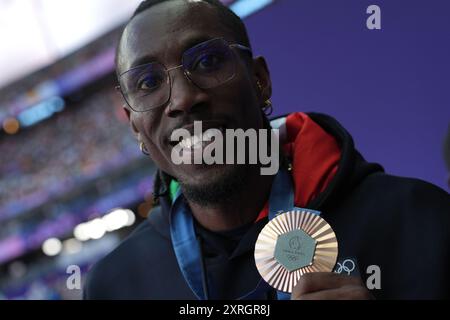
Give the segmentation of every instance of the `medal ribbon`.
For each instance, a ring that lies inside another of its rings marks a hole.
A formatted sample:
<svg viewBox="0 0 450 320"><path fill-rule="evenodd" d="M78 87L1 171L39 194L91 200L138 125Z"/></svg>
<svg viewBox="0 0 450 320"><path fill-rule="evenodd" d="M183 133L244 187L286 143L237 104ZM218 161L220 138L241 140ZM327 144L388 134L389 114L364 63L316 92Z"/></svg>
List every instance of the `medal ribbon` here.
<svg viewBox="0 0 450 320"><path fill-rule="evenodd" d="M190 288L198 299L202 300L206 299L205 293L203 289L202 280L204 276L202 270L202 263L201 250L194 229L194 221L191 213L181 194L180 187L177 191L170 214L170 230L172 243L179 266L183 276ZM304 210L320 216L320 211L295 207L294 202L294 190L291 176L289 172L285 170L280 170L277 174L274 179L269 198L269 220L286 211L299 210ZM271 290L271 287L261 278L257 285L253 290L238 298L238 300L251 299L255 299L263 293ZM278 300L285 300L290 299L290 294L285 292L277 291Z"/></svg>

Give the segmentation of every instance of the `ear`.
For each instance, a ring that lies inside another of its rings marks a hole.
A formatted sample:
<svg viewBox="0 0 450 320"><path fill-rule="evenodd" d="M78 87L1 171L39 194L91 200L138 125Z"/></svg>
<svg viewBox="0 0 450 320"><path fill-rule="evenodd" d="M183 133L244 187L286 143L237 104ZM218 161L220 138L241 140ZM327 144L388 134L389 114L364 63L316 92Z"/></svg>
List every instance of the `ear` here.
<svg viewBox="0 0 450 320"><path fill-rule="evenodd" d="M134 123L132 119L131 118L130 110L129 110L128 106L124 105L122 107L125 113L130 125L132 131L137 140L139 141L139 132Z"/></svg>
<svg viewBox="0 0 450 320"><path fill-rule="evenodd" d="M255 81L255 85L258 80L261 86L261 90L257 87L258 92L260 92L263 101L270 99L272 95L272 86L270 76L270 74L265 58L261 56L253 58L253 66Z"/></svg>

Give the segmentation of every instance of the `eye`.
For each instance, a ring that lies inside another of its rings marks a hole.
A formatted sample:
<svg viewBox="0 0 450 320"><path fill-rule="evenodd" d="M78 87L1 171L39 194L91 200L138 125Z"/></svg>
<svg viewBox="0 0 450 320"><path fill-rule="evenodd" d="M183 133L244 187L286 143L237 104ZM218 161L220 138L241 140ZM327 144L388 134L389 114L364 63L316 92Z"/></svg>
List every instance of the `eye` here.
<svg viewBox="0 0 450 320"><path fill-rule="evenodd" d="M159 74L153 74L149 73L144 75L138 80L137 85L138 90L147 91L153 91L160 87L164 80L162 76Z"/></svg>
<svg viewBox="0 0 450 320"><path fill-rule="evenodd" d="M223 62L223 55L216 53L212 52L208 52L201 55L196 59L194 64L193 65L192 71L203 72L209 72L214 71L218 69L222 66Z"/></svg>

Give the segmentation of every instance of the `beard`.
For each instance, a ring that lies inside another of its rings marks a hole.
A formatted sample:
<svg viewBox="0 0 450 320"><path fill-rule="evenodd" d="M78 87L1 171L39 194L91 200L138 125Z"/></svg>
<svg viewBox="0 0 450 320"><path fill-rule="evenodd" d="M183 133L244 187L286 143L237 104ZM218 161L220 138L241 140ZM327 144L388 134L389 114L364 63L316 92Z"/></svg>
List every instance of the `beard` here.
<svg viewBox="0 0 450 320"><path fill-rule="evenodd" d="M251 170L245 165L232 165L228 170L219 170L222 172L213 174L209 180L201 184L193 184L185 183L181 181L179 182L183 193L187 200L191 201L203 207L214 207L228 205L236 201L244 190L247 183Z"/></svg>

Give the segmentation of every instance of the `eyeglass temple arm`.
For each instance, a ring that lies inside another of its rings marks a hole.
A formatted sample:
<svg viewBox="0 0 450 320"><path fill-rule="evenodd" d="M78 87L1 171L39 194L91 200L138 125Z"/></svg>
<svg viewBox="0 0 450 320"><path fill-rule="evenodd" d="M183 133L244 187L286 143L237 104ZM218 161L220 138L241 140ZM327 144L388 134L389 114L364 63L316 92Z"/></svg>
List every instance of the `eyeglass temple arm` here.
<svg viewBox="0 0 450 320"><path fill-rule="evenodd" d="M252 50L248 47L243 45L237 44L232 44L229 46L234 47L235 47L241 50L243 50L247 52L251 55L253 55Z"/></svg>

